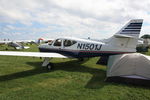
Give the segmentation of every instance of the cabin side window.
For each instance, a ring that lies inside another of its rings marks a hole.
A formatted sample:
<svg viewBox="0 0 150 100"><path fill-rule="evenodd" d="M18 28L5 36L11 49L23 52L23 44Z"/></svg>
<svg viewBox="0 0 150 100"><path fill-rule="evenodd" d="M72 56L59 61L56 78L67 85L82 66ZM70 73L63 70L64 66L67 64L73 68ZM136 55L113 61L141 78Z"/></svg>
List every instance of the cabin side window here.
<svg viewBox="0 0 150 100"><path fill-rule="evenodd" d="M73 45L78 42L71 40L64 40L64 47L68 47Z"/></svg>
<svg viewBox="0 0 150 100"><path fill-rule="evenodd" d="M61 46L62 39L61 41L61 39L57 39L54 44L54 46Z"/></svg>
<svg viewBox="0 0 150 100"><path fill-rule="evenodd" d="M52 45L53 41L49 41L51 42L48 42L48 45Z"/></svg>

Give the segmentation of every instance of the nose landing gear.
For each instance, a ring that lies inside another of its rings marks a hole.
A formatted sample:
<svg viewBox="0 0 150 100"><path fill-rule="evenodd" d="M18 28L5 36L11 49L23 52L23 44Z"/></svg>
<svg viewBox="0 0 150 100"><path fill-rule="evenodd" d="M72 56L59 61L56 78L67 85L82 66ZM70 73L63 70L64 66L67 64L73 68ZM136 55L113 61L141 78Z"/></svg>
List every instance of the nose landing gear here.
<svg viewBox="0 0 150 100"><path fill-rule="evenodd" d="M48 71L51 71L52 70L54 65L52 64L54 63L49 63L46 67Z"/></svg>
<svg viewBox="0 0 150 100"><path fill-rule="evenodd" d="M49 62L50 60L50 58L46 58L48 57L44 58L44 60L42 65L44 68L45 66L47 70L50 71L52 70L54 65L52 65L54 64Z"/></svg>

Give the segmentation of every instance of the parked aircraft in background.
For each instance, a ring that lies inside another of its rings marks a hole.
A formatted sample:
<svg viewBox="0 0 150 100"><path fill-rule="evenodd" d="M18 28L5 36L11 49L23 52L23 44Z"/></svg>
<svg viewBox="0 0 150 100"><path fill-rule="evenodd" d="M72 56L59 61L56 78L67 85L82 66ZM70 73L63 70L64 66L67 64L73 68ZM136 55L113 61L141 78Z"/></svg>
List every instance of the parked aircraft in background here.
<svg viewBox="0 0 150 100"><path fill-rule="evenodd" d="M27 46L24 46L20 43L15 42L11 42L7 44L9 45L7 46L14 47L16 49L27 49L31 47Z"/></svg>
<svg viewBox="0 0 150 100"><path fill-rule="evenodd" d="M31 47L28 46L24 46L23 43L29 43L29 41L25 40L27 41L20 40L18 41L0 41L1 46L3 44L5 44L16 49L27 49ZM7 47L6 49L8 49Z"/></svg>
<svg viewBox="0 0 150 100"><path fill-rule="evenodd" d="M55 39L52 39L48 38L50 39L43 38L39 38L37 42L37 44L45 43L49 43L53 41Z"/></svg>
<svg viewBox="0 0 150 100"><path fill-rule="evenodd" d="M45 58L43 63L42 66L47 66L47 69L51 69L52 65L53 64L49 63L49 58L57 57L58 58L82 58L97 57L101 56L101 58L104 57L108 57L111 55L121 54L128 53L132 53L136 52L136 47L141 29L143 21L142 19L136 19L132 20L128 23L122 28L118 32L108 39L105 39L105 41L97 41L85 39L73 38L67 38L69 37L63 38L58 38L49 43L43 44L42 43L39 47L39 51L41 52L17 52L1 51L0 54L1 55L23 56L30 56L39 57L43 57Z"/></svg>
<svg viewBox="0 0 150 100"><path fill-rule="evenodd" d="M140 38L138 40L137 47L145 45L144 44L144 40Z"/></svg>

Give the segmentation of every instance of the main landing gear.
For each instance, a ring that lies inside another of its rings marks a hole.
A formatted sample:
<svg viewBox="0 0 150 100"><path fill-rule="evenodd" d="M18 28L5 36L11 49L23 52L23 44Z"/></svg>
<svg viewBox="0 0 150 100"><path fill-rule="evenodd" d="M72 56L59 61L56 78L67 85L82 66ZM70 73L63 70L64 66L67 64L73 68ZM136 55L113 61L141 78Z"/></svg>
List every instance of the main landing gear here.
<svg viewBox="0 0 150 100"><path fill-rule="evenodd" d="M48 62L50 61L50 58L44 58L44 60L42 66L42 67L46 67L47 70L50 71L53 69L53 63Z"/></svg>

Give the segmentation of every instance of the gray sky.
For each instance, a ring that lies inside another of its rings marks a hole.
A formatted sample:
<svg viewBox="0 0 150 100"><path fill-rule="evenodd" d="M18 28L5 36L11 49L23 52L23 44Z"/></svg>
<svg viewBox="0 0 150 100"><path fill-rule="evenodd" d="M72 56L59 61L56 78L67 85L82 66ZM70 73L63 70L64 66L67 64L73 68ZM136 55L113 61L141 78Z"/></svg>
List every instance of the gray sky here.
<svg viewBox="0 0 150 100"><path fill-rule="evenodd" d="M0 0L0 39L8 38L11 39L37 39L41 37L46 38L55 38L63 36L67 36L85 38L89 37L98 39L107 38L111 36L117 32L122 26L130 20L133 19L144 19L144 23L142 28L141 35L150 33L150 0Z"/></svg>

